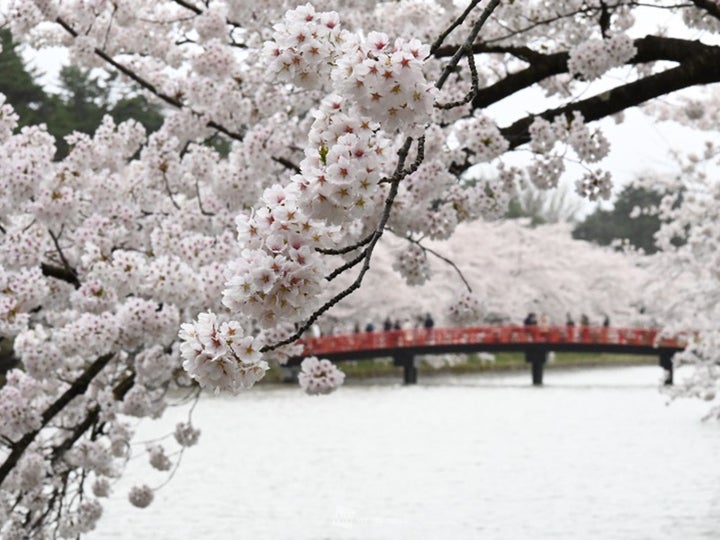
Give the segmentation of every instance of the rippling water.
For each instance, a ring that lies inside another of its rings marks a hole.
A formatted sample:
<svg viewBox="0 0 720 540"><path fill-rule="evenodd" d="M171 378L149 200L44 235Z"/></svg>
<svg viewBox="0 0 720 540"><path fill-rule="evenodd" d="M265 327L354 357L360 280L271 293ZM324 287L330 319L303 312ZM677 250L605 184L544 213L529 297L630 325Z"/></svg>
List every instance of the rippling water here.
<svg viewBox="0 0 720 540"><path fill-rule="evenodd" d="M720 429L716 423L701 423L704 404L682 400L669 406L657 390L660 368L636 367L547 372L545 388L531 388L528 374L422 378L418 387L403 387L391 381L348 386L330 397L310 398L289 387L264 387L235 398L205 396L193 414L203 431L199 446L189 449L174 479L158 493L152 506L142 511L126 503L127 488L135 482L159 483L143 459L131 462L128 476L117 485L99 527L89 538L218 539L438 539L695 539L720 537ZM145 437L162 434L181 417L179 410L161 422L141 425Z"/></svg>

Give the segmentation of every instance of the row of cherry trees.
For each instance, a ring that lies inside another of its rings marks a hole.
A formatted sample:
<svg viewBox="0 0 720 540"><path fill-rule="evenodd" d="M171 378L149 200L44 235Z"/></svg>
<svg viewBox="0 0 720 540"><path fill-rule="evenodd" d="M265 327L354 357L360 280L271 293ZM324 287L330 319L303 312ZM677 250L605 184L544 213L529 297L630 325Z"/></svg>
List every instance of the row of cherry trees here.
<svg viewBox="0 0 720 540"><path fill-rule="evenodd" d="M94 135L73 134L67 158L54 163L54 141L42 125L18 129L12 106L0 100L0 337L10 341L23 369L12 370L0 392L0 521L4 538L73 537L91 530L102 513L101 502L133 450L129 417L158 417L169 404L198 396L192 378L204 387L237 392L262 378L270 362L281 362L298 352L297 339L324 313L361 286L380 236L389 233L408 240L393 266L412 284L430 277L424 240L448 239L460 222L502 216L518 185L555 186L569 161L581 163L585 172L576 179L576 192L591 199L610 195L611 174L598 166L611 145L602 132L588 123L679 90L720 81L720 48L711 43L720 26L720 5L712 0L658 1L651 8L630 0L503 1L400 0L369 5L365 0L325 0L298 6L288 1L194 0L10 0L3 4L0 25L11 29L15 39L34 47L64 45L77 65L118 71L167 109L163 127L150 136L133 120L117 125L107 118ZM677 257L698 273L714 255L715 233L702 224L712 206L704 196L667 210L689 242L665 263L675 268ZM653 112L704 128L717 126L717 98L707 91L702 99L666 101ZM199 431L190 421L177 425L173 445L147 447L149 464L162 471L176 466L183 450L197 441ZM489 106L533 87L546 94L502 127L484 112ZM343 375L325 361L308 359L300 383L311 393L326 393L342 382ZM654 10L672 14L684 31L637 36L636 22ZM458 322L477 316L478 300L459 283L458 301L449 308ZM130 503L143 508L152 502L153 487L142 485L129 492ZM694 358L715 361L711 338L699 340ZM351 284L332 295L325 284L352 273ZM477 181L472 169L483 163L495 170L489 181ZM526 166L510 165L505 156L514 151L526 157ZM708 269L704 283L711 292L718 278ZM218 138L230 143L226 154L210 144ZM697 384L716 385L716 378L703 375Z"/></svg>

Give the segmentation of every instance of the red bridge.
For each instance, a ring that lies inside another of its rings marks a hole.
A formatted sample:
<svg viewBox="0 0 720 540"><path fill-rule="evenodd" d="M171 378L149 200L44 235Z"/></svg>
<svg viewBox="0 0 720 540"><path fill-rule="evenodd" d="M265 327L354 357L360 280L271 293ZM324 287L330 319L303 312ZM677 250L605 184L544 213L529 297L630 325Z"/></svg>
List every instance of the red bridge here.
<svg viewBox="0 0 720 540"><path fill-rule="evenodd" d="M460 327L383 331L305 338L303 356L316 356L338 361L385 357L393 357L395 365L404 367L404 381L409 384L417 382L417 369L415 356L449 353L467 353L481 351L524 351L526 362L531 365L533 385L541 385L548 353L552 351L603 352L645 355L658 355L660 366L666 370L666 384L672 384L672 356L686 347L686 341L682 337L664 338L657 329L574 326L557 326L543 327L534 326L506 326ZM291 365L299 363L301 357L291 360Z"/></svg>

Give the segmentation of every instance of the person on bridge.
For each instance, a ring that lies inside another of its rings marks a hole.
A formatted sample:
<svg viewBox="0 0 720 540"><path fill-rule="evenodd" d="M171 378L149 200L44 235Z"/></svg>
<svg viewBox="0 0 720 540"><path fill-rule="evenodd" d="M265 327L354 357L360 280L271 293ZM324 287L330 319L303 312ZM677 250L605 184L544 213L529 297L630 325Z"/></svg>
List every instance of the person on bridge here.
<svg viewBox="0 0 720 540"><path fill-rule="evenodd" d="M369 321L366 326L365 329L366 332L373 332L375 331L375 327L371 320Z"/></svg>
<svg viewBox="0 0 720 540"><path fill-rule="evenodd" d="M523 322L524 326L530 326L537 325L537 317L535 313L534 312L530 312L526 317Z"/></svg>
<svg viewBox="0 0 720 540"><path fill-rule="evenodd" d="M392 330L393 326L393 324L390 318L388 317L384 320L383 327L384 331L388 331Z"/></svg>
<svg viewBox="0 0 720 540"><path fill-rule="evenodd" d="M609 317L606 313L604 316L603 325L603 327L607 327L606 328L610 326L610 322Z"/></svg>
<svg viewBox="0 0 720 540"><path fill-rule="evenodd" d="M424 321L424 328L429 329L430 329L434 327L434 321L430 313L427 313L425 318Z"/></svg>
<svg viewBox="0 0 720 540"><path fill-rule="evenodd" d="M566 333L568 341L573 341L575 336L575 323L570 313L568 311L566 314L566 323L567 333Z"/></svg>

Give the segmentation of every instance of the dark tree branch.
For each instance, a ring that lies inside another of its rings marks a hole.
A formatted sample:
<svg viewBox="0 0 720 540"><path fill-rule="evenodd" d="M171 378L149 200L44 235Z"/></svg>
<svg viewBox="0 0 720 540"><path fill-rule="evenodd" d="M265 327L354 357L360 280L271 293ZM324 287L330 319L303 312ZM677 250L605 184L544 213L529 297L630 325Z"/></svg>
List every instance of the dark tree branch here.
<svg viewBox="0 0 720 540"><path fill-rule="evenodd" d="M103 50L96 47L94 53L110 65L129 78L146 90L150 92L167 104L175 108L181 109L187 107L178 98L170 96L158 90L156 86L133 71L115 60ZM211 120L206 125L211 128L216 130L235 140L243 140L243 135L231 131L225 127ZM58 17L55 21L73 37L77 39L78 33L63 19Z"/></svg>
<svg viewBox="0 0 720 540"><path fill-rule="evenodd" d="M440 35L432 45L430 49L430 54L431 56L435 54L437 49L440 48L445 39L459 26L464 22L470 13L477 5L482 0L472 0L468 6L460 16L444 31Z"/></svg>
<svg viewBox="0 0 720 540"><path fill-rule="evenodd" d="M80 286L80 282L77 273L74 268L71 267L62 250L59 244L59 240L57 236L51 231L53 230L47 229L52 239L57 252L61 260L63 266L61 270L65 275L71 277L67 281L72 284L77 290ZM42 264L41 267L42 270Z"/></svg>
<svg viewBox="0 0 720 540"><path fill-rule="evenodd" d="M193 12L198 15L202 14L203 12L202 10L198 8L194 5L189 3L184 0L173 0L174 2L184 8Z"/></svg>
<svg viewBox="0 0 720 540"><path fill-rule="evenodd" d="M274 157L274 155L271 159L276 162L288 169L293 171L297 174L301 173L300 167L288 159L283 157Z"/></svg>
<svg viewBox="0 0 720 540"><path fill-rule="evenodd" d="M386 198L381 218L364 253L364 262L354 282L348 287L336 295L312 314L307 321L300 326L297 331L287 338L274 344L263 347L260 352L268 352L294 342L301 337L306 330L323 314L360 287L365 275L369 269L373 251L377 243L382 236L386 225L391 213L392 207L399 188L399 185L407 158L412 142L412 138L408 137L398 152L398 162L391 178L397 179L392 182L388 195Z"/></svg>
<svg viewBox="0 0 720 540"><path fill-rule="evenodd" d="M720 19L720 6L718 3L711 0L691 0L694 5L700 9L702 9L715 18Z"/></svg>
<svg viewBox="0 0 720 540"><path fill-rule="evenodd" d="M484 108L552 76L568 72L568 64L569 55L566 51L550 54L541 54L526 48L491 46L476 44L473 48L476 54L487 53L502 53L525 56L531 64L529 67L506 76L494 84L480 90L472 101L473 108ZM628 63L635 64L664 60L683 63L696 57L709 54L718 55L720 51L718 47L706 45L698 41L652 36L635 39L634 44L638 52Z"/></svg>
<svg viewBox="0 0 720 540"><path fill-rule="evenodd" d="M558 108L546 111L539 115L529 115L501 130L502 135L510 142L510 148L515 148L530 141L529 128L537 116L550 121L560 115L571 117L576 110L582 114L586 122L595 121L641 104L649 100L686 88L698 85L720 82L720 47L704 46L702 52L688 58L678 66L610 90L599 95Z"/></svg>
<svg viewBox="0 0 720 540"><path fill-rule="evenodd" d="M364 238L354 244L343 248L333 249L326 249L320 248L316 249L317 252L322 254L329 255L340 255L348 253L357 249L367 244L372 240L375 231Z"/></svg>
<svg viewBox="0 0 720 540"><path fill-rule="evenodd" d="M72 435L54 448L51 461L54 463L64 455L82 435L96 423L99 418L100 408L96 406L88 412L87 417L73 429ZM133 387L135 380L135 375L131 374L115 386L113 390L113 396L117 401L121 401L129 390Z"/></svg>
<svg viewBox="0 0 720 540"><path fill-rule="evenodd" d="M465 51L466 47L470 47L475 41L485 23L499 4L501 0L491 0L482 13L480 17L471 30L464 43L455 52L438 79L435 86L439 89L443 87L449 76L453 71L457 65Z"/></svg>
<svg viewBox="0 0 720 540"><path fill-rule="evenodd" d="M57 266L45 263L41 263L41 269L43 276L50 277L72 284L77 290L81 285L75 272L71 270L69 271L62 267Z"/></svg>
<svg viewBox="0 0 720 540"><path fill-rule="evenodd" d="M22 456L26 449L30 446L42 429L76 397L85 393L91 382L110 361L116 356L113 352L99 357L88 366L85 370L56 401L51 404L42 414L40 427L26 434L18 441L13 444L10 453L0 467L0 486Z"/></svg>
<svg viewBox="0 0 720 540"><path fill-rule="evenodd" d="M355 266L364 260L366 256L366 250L363 250L362 252L352 259L334 270L329 275L325 277L326 281L331 281L346 271Z"/></svg>

